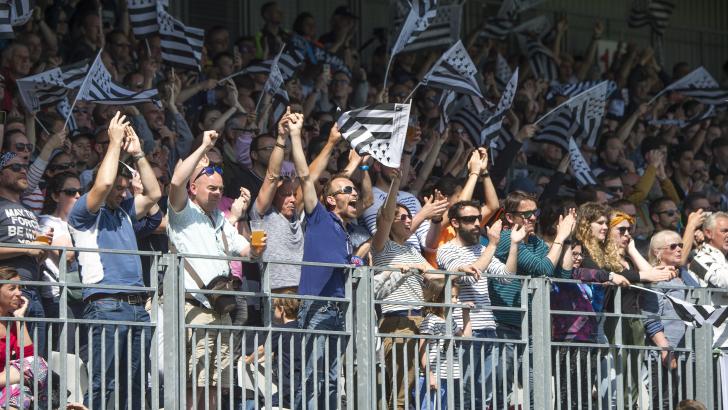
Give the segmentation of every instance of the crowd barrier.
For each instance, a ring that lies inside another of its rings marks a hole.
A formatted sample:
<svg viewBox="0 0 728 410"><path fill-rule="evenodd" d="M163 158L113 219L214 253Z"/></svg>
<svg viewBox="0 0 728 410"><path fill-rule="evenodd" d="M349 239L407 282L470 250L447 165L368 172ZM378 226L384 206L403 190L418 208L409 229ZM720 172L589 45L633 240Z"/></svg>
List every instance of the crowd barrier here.
<svg viewBox="0 0 728 410"><path fill-rule="evenodd" d="M509 312L520 316L521 334L462 337L454 333L453 311L464 306L446 299L444 303L386 302L391 305L443 307L445 336L403 333L380 328L380 305L385 302L373 296L373 277L387 268L342 266L347 273L344 298L331 298L271 293L267 270L288 262L269 262L262 271L261 291L220 292L251 300L257 297L262 308L262 323L246 327L233 322L202 324L189 320L190 306L184 301L195 293L208 294L213 291L184 288L184 258L221 259L208 256L68 248L48 248L60 251L63 258L67 252L90 252L136 254L151 259L152 272L163 274L163 283L158 286L157 275L152 274L149 288L114 287L118 290L144 292L149 321L106 321L85 319L71 292L77 289L110 287L73 282L62 265L58 282L21 282L26 287L57 286L60 293L58 317L35 318L0 317L6 325L30 326L30 338L38 340L38 323L48 324L45 348L49 375L47 388L32 383L33 409L65 408L65 402L84 402L90 409L285 409L453 409L464 408L576 409L673 408L682 399L698 399L710 409L721 408L720 349L714 349L712 327L687 327L684 347L665 349L630 342L624 333L632 319L646 319L644 315L621 313L622 288L616 291L614 314L552 310L550 302L552 286L572 281L559 279L512 276L487 277L491 280L518 281L522 303L516 307L471 307L472 311L483 310ZM275 325L273 303L275 298L308 301L322 311L336 312L344 323L339 330L313 330ZM595 316L599 322L612 322L613 338L592 343L577 343L552 340L551 318L555 315ZM721 289L685 288L690 302L707 305ZM429 396L428 379L419 376L432 370L443 377L440 382L451 394ZM658 357L664 349L679 363L676 372L666 372ZM135 379L129 370L136 355L143 357ZM431 349L436 349L435 369L420 356L430 357ZM141 386L139 397L128 387L136 383ZM450 295L452 281L445 280L445 295ZM464 274L436 271L448 278ZM460 364L460 375L452 369L453 362ZM680 320L676 317L661 317L663 321ZM215 367L209 378L204 370ZM92 370L103 363L105 371ZM652 396L665 400L654 404ZM233 261L245 261L241 258L223 258ZM5 385L11 384L7 371ZM386 356L384 346L392 346ZM398 397L392 392L405 391Z"/></svg>

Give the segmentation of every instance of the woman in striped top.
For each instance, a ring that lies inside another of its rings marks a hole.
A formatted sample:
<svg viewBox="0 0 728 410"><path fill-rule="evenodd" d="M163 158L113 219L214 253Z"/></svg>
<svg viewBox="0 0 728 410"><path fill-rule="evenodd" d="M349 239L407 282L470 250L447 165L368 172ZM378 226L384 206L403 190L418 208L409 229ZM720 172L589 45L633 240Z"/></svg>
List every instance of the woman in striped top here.
<svg viewBox="0 0 728 410"><path fill-rule="evenodd" d="M397 271L382 271L374 276L374 294L376 299L387 303L381 304L382 316L378 330L383 334L416 335L422 319L421 306L416 304L423 301L423 281L440 275L420 274L433 269L416 248L406 242L411 235L412 216L406 206L396 202L401 173L397 169L393 177L386 200L377 217L377 230L372 240L371 252L375 266L397 267ZM416 339L398 339L387 337L382 340L385 369L385 395L389 408L396 407L404 409L405 396L414 384L415 377L413 365L416 351ZM397 391L392 391L393 379L396 379ZM404 272L413 270L420 273L410 274ZM405 380L405 369L408 374ZM398 363L393 363L396 357ZM443 208L439 213L445 212Z"/></svg>

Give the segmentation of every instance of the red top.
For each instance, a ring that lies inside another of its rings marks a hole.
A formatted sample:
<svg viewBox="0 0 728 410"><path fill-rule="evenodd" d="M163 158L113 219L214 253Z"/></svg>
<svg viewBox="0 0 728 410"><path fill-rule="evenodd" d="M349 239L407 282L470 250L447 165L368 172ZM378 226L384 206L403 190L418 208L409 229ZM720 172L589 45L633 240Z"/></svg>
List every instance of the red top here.
<svg viewBox="0 0 728 410"><path fill-rule="evenodd" d="M9 336L10 334L10 340L9 345L10 356L9 360L6 356L7 350L7 337L3 338L0 338L0 368L3 369L6 367L8 361L21 358L18 334L18 327L15 322L11 322ZM34 355L34 348L32 343L23 348L23 357L30 357ZM28 342L25 339L24 342Z"/></svg>

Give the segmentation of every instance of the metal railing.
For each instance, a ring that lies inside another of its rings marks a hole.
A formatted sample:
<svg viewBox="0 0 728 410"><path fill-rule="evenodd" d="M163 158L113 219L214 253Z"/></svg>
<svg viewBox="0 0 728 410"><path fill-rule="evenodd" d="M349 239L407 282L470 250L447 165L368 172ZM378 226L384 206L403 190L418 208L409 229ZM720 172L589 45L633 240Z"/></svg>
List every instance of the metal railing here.
<svg viewBox="0 0 728 410"><path fill-rule="evenodd" d="M158 286L152 273L150 287L112 287L117 290L147 293L149 320L97 320L86 317L73 317L69 290L111 287L69 282L62 263L58 282L20 282L29 287L59 286L59 317L35 318L0 317L5 326L18 322L31 327L30 338L38 341L38 323L50 324L46 345L49 375L56 374L45 390L32 380L33 408L52 409L69 401L85 401L89 408L207 409L340 408L370 409L391 408L421 409L494 408L622 409L632 403L639 408L672 408L682 399L698 399L711 409L721 405L719 366L713 348L712 327L687 327L684 347L664 349L639 343L629 344L625 330L630 320L649 318L642 314L626 314L621 311L622 289L616 289L613 314L551 309L552 284L577 281L519 276L487 276L489 281L518 281L521 305L513 307L470 306L471 311L512 312L520 317L520 330L509 337L488 331L466 337L455 332L464 304L445 299L443 303L379 300L373 297L373 278L387 268L328 265L345 269L345 297L330 298L271 292L268 270L272 263L263 268L261 292L233 291L222 293L262 300L262 326L245 326L219 322L204 324L191 320L187 294L209 294L213 291L184 288L184 258L221 259L208 256L48 247L61 252L93 252L142 255L153 259L152 270L164 272L163 286ZM554 315L590 317L614 323L611 341L597 340L587 343L552 340L552 319ZM415 310L415 323L423 320L418 308L442 308L442 333L422 334L416 330L405 332L387 327L378 311L382 303ZM319 310L341 320L341 327L334 330L276 323L274 303L285 299L311 303ZM687 288L689 302L708 304L720 289ZM673 372L665 371L661 360L653 360L665 349L679 358L679 367ZM140 368L134 376L129 370L135 355L141 355ZM453 281L445 279L444 295L451 295ZM435 373L437 389L430 390L429 373ZM140 385L140 396L134 396L126 386ZM432 272L451 279L463 273ZM666 405L654 405L652 397L666 398ZM139 332L138 346L133 345L131 330ZM229 362L219 353L228 349ZM61 399L44 401L44 395ZM221 258L238 262L243 258ZM447 393L437 394L441 386ZM665 322L677 317L662 317Z"/></svg>

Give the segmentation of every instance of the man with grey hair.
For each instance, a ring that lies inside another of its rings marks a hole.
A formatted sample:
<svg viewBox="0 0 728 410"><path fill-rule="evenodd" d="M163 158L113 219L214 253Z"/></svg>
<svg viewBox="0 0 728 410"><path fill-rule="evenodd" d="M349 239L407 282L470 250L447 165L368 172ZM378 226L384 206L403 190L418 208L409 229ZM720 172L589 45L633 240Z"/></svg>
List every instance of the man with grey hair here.
<svg viewBox="0 0 728 410"><path fill-rule="evenodd" d="M701 285L722 288L728 288L728 262L725 255L728 254L728 213L722 212L716 212L707 217L703 225L703 232L705 236L705 242L702 247L698 250L693 261L690 265L690 272L700 280ZM728 295L720 294L716 293L714 298L721 299L713 301L722 305L728 304Z"/></svg>

